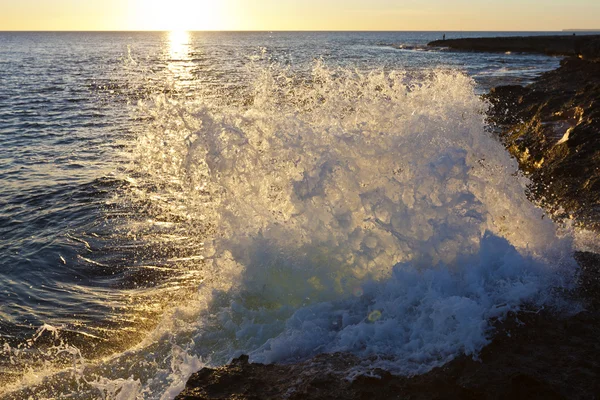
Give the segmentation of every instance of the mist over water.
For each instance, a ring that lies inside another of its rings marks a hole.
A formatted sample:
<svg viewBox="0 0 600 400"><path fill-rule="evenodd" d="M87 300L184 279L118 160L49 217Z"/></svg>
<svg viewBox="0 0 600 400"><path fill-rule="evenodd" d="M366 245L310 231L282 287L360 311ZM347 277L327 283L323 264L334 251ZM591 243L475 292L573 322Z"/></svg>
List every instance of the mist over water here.
<svg viewBox="0 0 600 400"><path fill-rule="evenodd" d="M380 368L407 375L423 373L462 354L476 355L494 334L490 322L522 308L571 308L559 294L573 286L576 269L571 228L555 223L525 198L526 179L517 173L517 165L485 126L486 103L477 95L481 90L471 75L453 65L411 67L376 65L369 68L353 66L351 61L276 62L275 49L252 47L241 69L230 64L219 71L192 72L204 58L186 46L171 49L171 60L165 67L167 87L139 97L135 91L152 81L131 77L141 69L145 77L156 78L132 50L120 68L130 86L119 94L129 100L129 133L119 144L119 160L114 171L92 185L103 188L101 213L89 215L90 221L68 231L72 241L81 245L65 263L77 259L80 267L104 284L68 286L105 312L94 327L39 323L26 341L7 340L3 348L5 370L21 380L5 384L5 390L22 390L10 396L93 398L173 398L193 372L206 365L220 365L243 353L256 362L294 362L320 353L351 352L363 360L349 376Z"/></svg>

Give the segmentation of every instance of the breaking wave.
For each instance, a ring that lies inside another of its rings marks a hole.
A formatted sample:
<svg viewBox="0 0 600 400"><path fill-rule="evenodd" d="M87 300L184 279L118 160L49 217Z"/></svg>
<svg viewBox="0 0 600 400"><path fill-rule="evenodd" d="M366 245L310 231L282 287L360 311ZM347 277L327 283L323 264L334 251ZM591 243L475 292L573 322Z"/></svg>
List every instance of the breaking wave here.
<svg viewBox="0 0 600 400"><path fill-rule="evenodd" d="M144 221L160 225L167 234L185 232L187 247L192 240L198 250L190 256L194 279L180 281L187 295L165 313L155 330L135 349L89 364L72 378L94 398L169 398L179 393L191 373L205 365L220 365L245 352L253 362L293 362L321 353L351 352L365 361L354 369L359 374L377 368L408 375L423 373L462 354L476 356L493 334L491 322L523 307L558 306L558 290L572 285L577 266L572 257L572 235L525 198L526 179L517 173L517 164L485 127L486 103L475 93L472 79L454 70L359 72L316 64L308 75L274 67L259 70L250 88L229 99L200 98L183 101L161 96L139 105L137 111L151 122L131 146L130 188L121 201L144 204Z"/></svg>

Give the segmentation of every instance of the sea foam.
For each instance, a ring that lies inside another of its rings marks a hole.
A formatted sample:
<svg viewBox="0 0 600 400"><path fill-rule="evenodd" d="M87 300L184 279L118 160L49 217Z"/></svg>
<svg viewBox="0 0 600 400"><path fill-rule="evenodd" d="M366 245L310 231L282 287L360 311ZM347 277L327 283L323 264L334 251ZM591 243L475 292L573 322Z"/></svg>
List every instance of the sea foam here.
<svg viewBox="0 0 600 400"><path fill-rule="evenodd" d="M557 305L556 289L572 286L576 271L570 235L525 198L527 181L499 142L486 129L486 103L474 93L474 82L461 72L450 70L362 72L317 64L306 74L278 67L260 68L248 89L238 93L232 101L201 98L182 101L162 96L141 104L137 111L153 122L132 143L131 188L122 201L145 203L143 211L157 221L175 224L204 247L194 268L202 279L185 303L171 306L153 332L134 349L90 365L78 380L91 392L110 398L172 398L194 370L206 365L220 365L245 352L256 362L293 362L321 353L350 352L363 359L353 374L380 368L407 375L423 373L462 354L476 356L494 334L490 321L522 308Z"/></svg>
<svg viewBox="0 0 600 400"><path fill-rule="evenodd" d="M206 243L205 282L199 290L207 308L198 310L199 326L193 336L197 352L219 364L242 352L250 352L251 360L270 363L298 360L323 352L352 352L361 356L376 356L367 365L407 374L422 373L463 353L474 355L490 340L490 318L500 318L524 304L541 306L553 298L552 288L569 286L575 269L569 233L563 232L524 196L527 180L517 174L517 164L485 127L486 104L475 94L473 80L458 71L440 70L412 73L393 71L363 72L329 68L317 63L308 76L273 67L260 71L244 105L214 105L201 100L194 104L160 98L148 110L155 119L154 128L139 138L135 162L150 182L159 183L162 211L187 219Z"/></svg>

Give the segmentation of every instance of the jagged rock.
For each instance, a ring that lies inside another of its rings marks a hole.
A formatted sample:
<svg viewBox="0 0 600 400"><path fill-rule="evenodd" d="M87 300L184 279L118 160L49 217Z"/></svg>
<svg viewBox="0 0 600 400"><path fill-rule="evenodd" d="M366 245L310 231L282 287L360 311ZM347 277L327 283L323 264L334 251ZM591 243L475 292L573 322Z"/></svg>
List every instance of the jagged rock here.
<svg viewBox="0 0 600 400"><path fill-rule="evenodd" d="M489 116L494 132L498 133L508 149L519 161L521 170L530 176L533 182L531 189L532 197L553 211L562 210L561 216L573 216L581 224L589 228L600 228L600 35L568 36L554 36L459 39L433 42L429 45L474 51L521 51L551 54L578 55L562 60L560 68L544 74L527 87L513 85L494 88L486 97L492 105Z"/></svg>
<svg viewBox="0 0 600 400"><path fill-rule="evenodd" d="M561 208L576 217L579 222L591 228L600 226L600 139L600 62L590 62L573 57L562 61L560 68L544 74L532 84L524 88L513 86L494 88L487 97L491 103L490 120L495 126L507 148L519 161L521 169L531 176L533 183L531 190L534 197L550 208L556 209Z"/></svg>
<svg viewBox="0 0 600 400"><path fill-rule="evenodd" d="M478 359L461 356L442 367L434 369L427 374L411 377L397 376L381 370L374 370L372 376L359 376L352 380L345 379L360 360L350 354L323 354L302 362L282 365L249 364L248 356L243 356L220 368L204 368L189 379L186 388L176 400L223 399L288 399L292 400L309 399L500 399L600 399L600 343L597 339L600 329L600 256L592 253L578 253L577 258L582 265L581 290L575 293L588 309L575 315L567 316L557 315L550 310L512 314L504 321L496 321L497 333L491 344L483 349Z"/></svg>

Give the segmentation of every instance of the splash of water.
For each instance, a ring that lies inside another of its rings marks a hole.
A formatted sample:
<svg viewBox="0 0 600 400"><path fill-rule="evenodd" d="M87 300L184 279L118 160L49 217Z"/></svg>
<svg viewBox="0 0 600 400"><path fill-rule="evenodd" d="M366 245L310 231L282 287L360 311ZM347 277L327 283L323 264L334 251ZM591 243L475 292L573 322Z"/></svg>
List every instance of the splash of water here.
<svg viewBox="0 0 600 400"><path fill-rule="evenodd" d="M259 362L290 362L324 352L352 352L366 360L354 371L358 374L377 367L404 374L423 373L462 354L474 355L490 341L490 320L522 307L553 304L553 288L570 286L575 271L570 237L524 197L525 179L516 175L517 165L485 128L486 104L475 94L472 80L458 71L434 70L410 74L401 71L364 73L343 69L333 69L317 64L308 76L276 68L261 69L250 90L238 96L240 101L215 103L214 99L180 102L162 96L139 109L154 120L133 146L135 182L129 196L148 205L143 212L152 216L152 223L175 224L203 245L195 266L202 282L186 303L167 311L156 330L135 349L103 361L82 374L91 390L108 398L173 397L194 369L206 364L221 364L244 352ZM85 377L93 369L96 379Z"/></svg>
<svg viewBox="0 0 600 400"><path fill-rule="evenodd" d="M160 192L162 211L189 220L207 244L205 293L209 293L207 311L201 313L202 326L194 339L221 363L240 351L251 352L254 360L268 362L298 359L320 352L352 351L361 355L386 354L392 359L375 365L405 373L423 372L464 352L472 355L488 342L488 319L518 308L524 302L545 302L548 288L563 285L572 272L571 239L558 233L556 225L524 197L525 179L516 175L517 165L485 128L486 105L474 93L472 80L459 72L436 70L411 76L403 72L331 70L318 63L307 79L282 70L264 70L255 83L249 107L212 107L202 101L192 106L160 98L154 106L155 129L140 138L136 160L150 181L163 188Z"/></svg>

